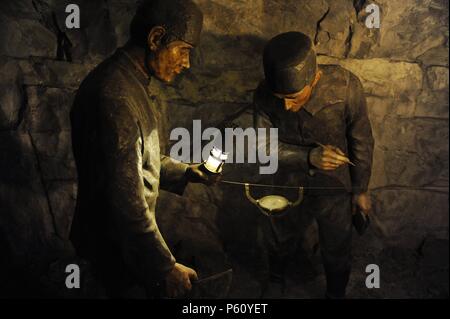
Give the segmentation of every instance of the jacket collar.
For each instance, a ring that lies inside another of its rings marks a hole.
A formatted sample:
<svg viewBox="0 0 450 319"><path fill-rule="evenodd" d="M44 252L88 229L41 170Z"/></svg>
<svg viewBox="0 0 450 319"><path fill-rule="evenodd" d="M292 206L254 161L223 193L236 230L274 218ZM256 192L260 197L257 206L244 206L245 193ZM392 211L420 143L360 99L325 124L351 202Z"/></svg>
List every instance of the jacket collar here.
<svg viewBox="0 0 450 319"><path fill-rule="evenodd" d="M326 77L328 76L324 71L322 77L319 81L314 90L310 99L303 107L303 109L313 116L322 110L324 107L344 102L344 99L342 98L342 94L339 94L339 91L332 89L334 83L330 83L331 79Z"/></svg>
<svg viewBox="0 0 450 319"><path fill-rule="evenodd" d="M120 63L127 71L132 72L135 77L139 80L143 86L147 87L150 85L151 81L151 76L144 72L137 62L123 49L121 48L116 51L116 53L118 56L119 65Z"/></svg>

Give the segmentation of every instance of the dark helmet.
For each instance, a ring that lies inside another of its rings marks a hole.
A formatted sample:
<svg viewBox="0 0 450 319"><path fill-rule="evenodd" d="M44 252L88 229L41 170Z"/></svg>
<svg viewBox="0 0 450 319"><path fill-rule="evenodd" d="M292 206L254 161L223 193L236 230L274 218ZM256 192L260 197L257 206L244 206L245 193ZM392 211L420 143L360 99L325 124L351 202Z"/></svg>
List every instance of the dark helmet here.
<svg viewBox="0 0 450 319"><path fill-rule="evenodd" d="M194 46L199 43L201 30L203 25L203 14L197 5L191 0L145 0L139 5L130 27L131 39L135 44L145 47L147 42L148 35L152 28L156 26L161 26L166 29L167 34L164 40L167 43L177 40L181 40Z"/></svg>
<svg viewBox="0 0 450 319"><path fill-rule="evenodd" d="M311 85L315 77L317 67L316 56L311 39L305 34L298 32L289 32L278 35L269 41L265 48L263 60L266 80L269 87L274 93L283 94L291 94L299 92L307 85Z"/></svg>

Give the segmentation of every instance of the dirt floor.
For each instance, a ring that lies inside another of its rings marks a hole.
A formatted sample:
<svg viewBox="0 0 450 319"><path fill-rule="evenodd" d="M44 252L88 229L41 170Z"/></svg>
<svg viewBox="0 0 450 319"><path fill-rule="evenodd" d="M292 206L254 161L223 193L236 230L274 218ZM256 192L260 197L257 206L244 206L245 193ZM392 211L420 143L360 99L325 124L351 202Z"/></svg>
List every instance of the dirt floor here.
<svg viewBox="0 0 450 319"><path fill-rule="evenodd" d="M358 243L354 248L353 270L349 284L347 298L352 299L395 299L449 298L449 245L448 240L429 238L417 249L403 249L392 247L376 251L365 251L358 249ZM320 261L320 257L317 253L311 260L297 256L287 266L284 292L282 285L278 282L270 282L266 291L263 295L261 286L255 275L255 268L244 265L241 261L233 260L234 272L234 278L229 298L258 298L319 299L323 298L326 283L324 273ZM365 270L367 265L374 263L375 260L380 268L380 289L368 289L365 284L367 274Z"/></svg>

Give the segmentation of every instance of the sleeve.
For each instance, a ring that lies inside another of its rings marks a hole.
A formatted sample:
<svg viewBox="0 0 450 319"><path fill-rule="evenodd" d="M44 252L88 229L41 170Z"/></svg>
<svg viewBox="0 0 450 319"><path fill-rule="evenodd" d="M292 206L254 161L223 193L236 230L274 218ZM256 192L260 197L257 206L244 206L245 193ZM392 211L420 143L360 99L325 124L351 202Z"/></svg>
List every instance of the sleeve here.
<svg viewBox="0 0 450 319"><path fill-rule="evenodd" d="M180 195L182 195L188 183L186 176L186 171L189 165L176 160L162 154L161 159L161 174L160 187L164 190Z"/></svg>
<svg viewBox="0 0 450 319"><path fill-rule="evenodd" d="M372 168L374 142L371 125L368 115L366 100L361 82L355 75L351 74L348 89L348 105L347 128L347 138L349 145L349 155L351 160L355 163L355 167L350 167L350 172L351 176L353 193L358 194L367 192Z"/></svg>
<svg viewBox="0 0 450 319"><path fill-rule="evenodd" d="M314 146L298 145L284 142L279 138L278 144L279 164L286 168L296 170L300 170L306 173L312 172L312 167L309 161L309 155ZM254 111L258 113L256 126L259 127L270 128L274 127L270 117L265 110L264 104L268 103L267 91L265 93L264 85L260 85L256 91L254 97Z"/></svg>
<svg viewBox="0 0 450 319"><path fill-rule="evenodd" d="M138 125L130 112L126 99L119 99L107 98L101 102L99 139L104 153L106 181L107 187L106 192L107 206L111 211L114 225L118 232L117 237L121 247L121 252L127 265L143 283L151 285L165 276L174 266L175 260L160 232L155 217L155 209L157 197L157 190L144 186L144 181L142 169L142 141Z"/></svg>

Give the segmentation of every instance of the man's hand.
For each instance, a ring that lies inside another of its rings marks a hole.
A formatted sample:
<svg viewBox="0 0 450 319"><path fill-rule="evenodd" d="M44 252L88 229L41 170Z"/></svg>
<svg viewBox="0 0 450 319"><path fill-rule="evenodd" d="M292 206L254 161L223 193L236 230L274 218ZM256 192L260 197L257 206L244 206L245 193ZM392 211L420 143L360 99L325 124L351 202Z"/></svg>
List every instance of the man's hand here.
<svg viewBox="0 0 450 319"><path fill-rule="evenodd" d="M176 263L174 267L171 272L167 275L165 279L166 285L166 293L169 298L175 298L184 296L188 292L192 289L191 280L198 280L197 273L192 269L181 264Z"/></svg>
<svg viewBox="0 0 450 319"><path fill-rule="evenodd" d="M355 214L357 209L359 209L368 217L372 209L372 205L370 195L367 193L363 193L361 194L357 194L353 195L353 213Z"/></svg>
<svg viewBox="0 0 450 319"><path fill-rule="evenodd" d="M201 169L204 164L193 164L188 167L188 168L186 172L186 175L189 182L194 183L200 183L208 185L212 185L216 183L220 180L221 176L221 174L214 174L209 175L207 174Z"/></svg>
<svg viewBox="0 0 450 319"><path fill-rule="evenodd" d="M340 149L330 145L322 146L315 148L310 152L309 156L309 160L312 165L316 168L323 170L330 171L335 170L341 166L350 163L350 161Z"/></svg>

